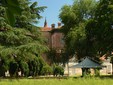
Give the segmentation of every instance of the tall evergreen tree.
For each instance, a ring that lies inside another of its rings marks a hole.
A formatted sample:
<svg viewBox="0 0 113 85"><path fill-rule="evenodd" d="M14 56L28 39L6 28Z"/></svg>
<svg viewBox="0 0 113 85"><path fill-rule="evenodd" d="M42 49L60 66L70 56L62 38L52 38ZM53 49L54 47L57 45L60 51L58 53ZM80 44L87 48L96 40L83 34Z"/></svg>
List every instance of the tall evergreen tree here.
<svg viewBox="0 0 113 85"><path fill-rule="evenodd" d="M6 21L6 22L12 26L14 25L15 21L15 15L20 15L22 10L21 9L19 5L19 4L18 0L0 0L0 7L1 5L5 7L5 13L4 18Z"/></svg>
<svg viewBox="0 0 113 85"><path fill-rule="evenodd" d="M1 76L4 76L5 71L8 70L12 76L17 75L14 73L20 71L18 70L25 71L24 74L25 72L24 76L26 74L27 76L26 70L24 70L24 68L25 68L31 70L29 71L33 73L32 75L34 75L34 73L35 72L40 69L36 68L38 69L34 69L28 68L31 66L29 65L39 66L40 64L38 60L40 60L41 53L45 52L47 49L47 48L44 44L44 40L42 39L41 34L38 27L34 26L33 23L37 21L41 18L40 13L41 12L42 12L45 7L38 7L36 3L37 2L31 3L28 1L30 0L18 0L20 8L22 9L21 14L22 15L15 15L15 21L14 25L11 26L11 24L7 23L7 21L5 17L7 6L4 6L4 4L1 4L0 9L0 66L1 72L3 69L3 74L2 72ZM36 62L33 64L29 64L29 62ZM16 68L12 68L13 65ZM24 65L24 67L23 69L23 66L21 65ZM9 13L8 13L9 15L11 14ZM22 64L23 62L24 64ZM37 72L36 74L38 74Z"/></svg>

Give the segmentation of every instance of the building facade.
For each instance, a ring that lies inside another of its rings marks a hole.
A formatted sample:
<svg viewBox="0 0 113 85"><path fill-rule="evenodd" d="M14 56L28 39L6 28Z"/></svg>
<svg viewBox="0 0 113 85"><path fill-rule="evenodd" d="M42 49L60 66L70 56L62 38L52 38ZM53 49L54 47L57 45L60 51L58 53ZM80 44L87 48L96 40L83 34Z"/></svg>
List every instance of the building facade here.
<svg viewBox="0 0 113 85"><path fill-rule="evenodd" d="M45 26L41 28L41 30L43 38L45 38L46 42L45 40L47 47L48 45L49 49L54 49L56 52L56 56L59 57L61 53L61 52L64 48L64 42L63 37L64 37L62 32L61 34L61 23L57 23L59 24L55 27L55 24L51 24L51 27L48 27L47 21L45 19L44 25ZM50 62L48 59L46 54L43 54L43 57L45 61Z"/></svg>

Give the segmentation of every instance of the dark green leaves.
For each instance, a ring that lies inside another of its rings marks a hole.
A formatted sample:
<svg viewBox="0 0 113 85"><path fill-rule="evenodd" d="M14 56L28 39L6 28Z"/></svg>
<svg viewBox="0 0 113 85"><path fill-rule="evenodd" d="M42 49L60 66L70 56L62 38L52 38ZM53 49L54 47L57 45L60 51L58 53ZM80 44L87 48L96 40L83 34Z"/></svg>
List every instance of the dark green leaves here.
<svg viewBox="0 0 113 85"><path fill-rule="evenodd" d="M13 26L15 22L15 18L13 13L8 9L6 9L5 18L8 24L11 24L9 25Z"/></svg>
<svg viewBox="0 0 113 85"><path fill-rule="evenodd" d="M15 15L20 15L22 10L21 9L19 5L19 4L18 0L2 0L2 4L6 9L5 20L6 18L7 23L11 25L12 26L14 26L15 22Z"/></svg>
<svg viewBox="0 0 113 85"><path fill-rule="evenodd" d="M61 10L61 12L59 16L61 20L64 25L63 28L63 32L65 36L66 49L68 54L73 56L74 54L75 56L75 51L78 58L83 57L87 55L88 57L89 53L89 47L91 48L89 45L88 47L89 42L87 45L87 38L85 30L85 27L88 20L94 17L94 15L96 7L97 2L94 0L74 0L74 2L71 6L69 5L64 5Z"/></svg>

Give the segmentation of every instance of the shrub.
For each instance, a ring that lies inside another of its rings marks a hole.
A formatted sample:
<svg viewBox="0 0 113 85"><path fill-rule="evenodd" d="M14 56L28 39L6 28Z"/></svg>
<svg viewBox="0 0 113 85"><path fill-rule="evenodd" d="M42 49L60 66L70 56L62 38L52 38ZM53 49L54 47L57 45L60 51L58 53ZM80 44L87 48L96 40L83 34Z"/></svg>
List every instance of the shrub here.
<svg viewBox="0 0 113 85"><path fill-rule="evenodd" d="M52 68L50 66L46 65L42 68L41 74L44 75L50 75L52 72Z"/></svg>
<svg viewBox="0 0 113 85"><path fill-rule="evenodd" d="M22 61L20 63L21 74L25 76L28 76L29 72L28 64L26 62Z"/></svg>
<svg viewBox="0 0 113 85"><path fill-rule="evenodd" d="M40 57L38 57L39 61L39 70L38 75L41 75L42 73L43 68L46 64L42 58Z"/></svg>
<svg viewBox="0 0 113 85"><path fill-rule="evenodd" d="M63 77L64 73L64 69L60 66L55 66L53 71L53 75L56 76L57 76L60 75L58 76L62 75Z"/></svg>
<svg viewBox="0 0 113 85"><path fill-rule="evenodd" d="M100 69L95 69L95 76L98 77L100 76Z"/></svg>
<svg viewBox="0 0 113 85"><path fill-rule="evenodd" d="M29 76L34 76L41 75L41 73L43 66L45 66L46 65L42 58L41 57L37 57L35 58L31 60L30 59L28 63L29 67Z"/></svg>
<svg viewBox="0 0 113 85"><path fill-rule="evenodd" d="M8 69L8 65L9 66L7 61L5 59L1 59L0 64L0 77L5 77L5 73Z"/></svg>
<svg viewBox="0 0 113 85"><path fill-rule="evenodd" d="M9 72L11 77L18 75L16 74L18 71L18 66L17 62L13 61L11 61L9 67Z"/></svg>

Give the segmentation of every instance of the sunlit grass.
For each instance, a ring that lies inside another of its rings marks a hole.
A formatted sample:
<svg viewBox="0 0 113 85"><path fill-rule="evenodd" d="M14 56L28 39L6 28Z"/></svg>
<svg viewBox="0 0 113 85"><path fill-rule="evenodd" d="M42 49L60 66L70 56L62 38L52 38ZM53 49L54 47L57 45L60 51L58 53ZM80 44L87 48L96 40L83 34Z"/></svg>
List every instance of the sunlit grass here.
<svg viewBox="0 0 113 85"><path fill-rule="evenodd" d="M98 78L76 78L78 79L72 78L68 78L70 79L1 79L0 81L0 85L113 85L113 79L107 78L102 79Z"/></svg>

